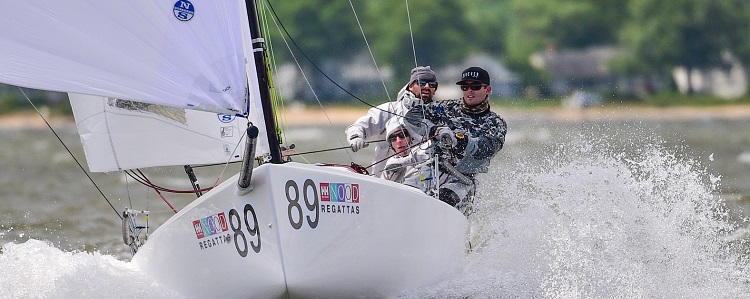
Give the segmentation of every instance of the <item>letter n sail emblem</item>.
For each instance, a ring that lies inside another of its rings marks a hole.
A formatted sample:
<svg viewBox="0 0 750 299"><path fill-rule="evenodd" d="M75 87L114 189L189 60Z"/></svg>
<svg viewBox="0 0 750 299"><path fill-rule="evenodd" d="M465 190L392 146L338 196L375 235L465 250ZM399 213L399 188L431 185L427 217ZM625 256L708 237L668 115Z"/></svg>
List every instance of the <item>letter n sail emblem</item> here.
<svg viewBox="0 0 750 299"><path fill-rule="evenodd" d="M185 0L179 0L174 4L173 11L175 17L180 21L190 21L195 13L193 4L189 1Z"/></svg>

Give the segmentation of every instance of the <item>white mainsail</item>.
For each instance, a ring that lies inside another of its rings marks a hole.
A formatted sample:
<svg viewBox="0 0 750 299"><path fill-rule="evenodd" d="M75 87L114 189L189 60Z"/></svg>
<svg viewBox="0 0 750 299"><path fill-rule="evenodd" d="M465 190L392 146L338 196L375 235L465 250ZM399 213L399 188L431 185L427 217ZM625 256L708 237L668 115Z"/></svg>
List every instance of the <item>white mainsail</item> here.
<svg viewBox="0 0 750 299"><path fill-rule="evenodd" d="M36 89L70 92L141 101L161 105L231 114L246 112L246 89L247 81L242 28L247 26L240 17L245 11L244 2L236 0L186 1L85 1L29 0L25 1L6 1L0 11L0 43L3 49L0 58L0 82Z"/></svg>

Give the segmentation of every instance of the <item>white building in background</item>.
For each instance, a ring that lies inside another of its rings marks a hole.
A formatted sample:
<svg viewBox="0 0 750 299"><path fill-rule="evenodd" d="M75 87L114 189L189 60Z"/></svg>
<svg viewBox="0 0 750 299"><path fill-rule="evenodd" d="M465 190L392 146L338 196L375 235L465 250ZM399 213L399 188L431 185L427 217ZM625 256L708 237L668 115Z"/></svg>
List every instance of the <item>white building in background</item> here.
<svg viewBox="0 0 750 299"><path fill-rule="evenodd" d="M582 49L558 50L554 48L533 54L530 58L532 66L549 72L552 81L550 91L556 95L568 95L577 90L592 90L605 94L637 95L649 95L666 88L666 82L650 76L626 76L615 73L609 69L609 62L616 56L626 51L615 47L601 46ZM735 98L745 95L748 89L747 74L745 68L738 60L727 53L724 58L730 66L727 70L719 67L708 70L693 70L690 77L691 84L694 92L713 95L725 98ZM672 75L679 91L683 93L688 93L688 76L687 71L683 66L673 69Z"/></svg>
<svg viewBox="0 0 750 299"><path fill-rule="evenodd" d="M285 99L296 99L298 93L297 82L303 80L301 72L297 69L296 65L289 63L277 67L275 70L276 72L274 75L274 86L277 91Z"/></svg>
<svg viewBox="0 0 750 299"><path fill-rule="evenodd" d="M735 58L731 54L725 53L724 58L730 65L728 69L718 68L713 68L709 70L700 70L696 69L692 71L689 77L694 92L709 94L723 98L730 99L740 97L747 93L748 87L747 74L743 65ZM686 68L682 67L678 67L673 70L673 77L679 91L684 94L688 92L689 87L688 82L688 73Z"/></svg>
<svg viewBox="0 0 750 299"><path fill-rule="evenodd" d="M617 55L624 51L615 47L602 46L600 47L592 47L584 49L566 50L558 50L554 47L544 51L531 55L530 59L531 65L538 69L544 70L551 76L550 90L553 95L568 95L577 90L606 90L613 89L616 85L617 77L609 68L608 63Z"/></svg>

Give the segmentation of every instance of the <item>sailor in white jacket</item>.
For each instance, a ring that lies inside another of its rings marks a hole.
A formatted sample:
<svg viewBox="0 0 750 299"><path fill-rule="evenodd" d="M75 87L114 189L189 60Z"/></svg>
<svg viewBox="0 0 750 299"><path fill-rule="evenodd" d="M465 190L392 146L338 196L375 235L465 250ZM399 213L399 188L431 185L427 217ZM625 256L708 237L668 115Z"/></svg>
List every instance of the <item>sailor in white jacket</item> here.
<svg viewBox="0 0 750 299"><path fill-rule="evenodd" d="M380 176L383 178L399 183L405 183L405 179L414 176L418 177L419 168L417 166L421 163L427 161L430 157L423 149L416 145L409 132L404 126L394 121L390 121L387 126L387 141L392 150L396 153L385 161L385 167ZM427 190L414 182L407 185L419 188L424 191Z"/></svg>
<svg viewBox="0 0 750 299"><path fill-rule="evenodd" d="M370 142L382 140L386 137L386 127L389 121L403 123L403 117L408 110L415 106L432 102L438 86L436 75L429 66L421 66L412 69L409 83L400 90L396 101L384 103L370 109L367 114L359 118L345 130L351 148L355 152L366 146ZM375 156L372 163L378 163L372 166L371 175L380 176L385 164L384 159L394 153L386 140L375 144ZM422 136L411 136L416 140L420 140Z"/></svg>

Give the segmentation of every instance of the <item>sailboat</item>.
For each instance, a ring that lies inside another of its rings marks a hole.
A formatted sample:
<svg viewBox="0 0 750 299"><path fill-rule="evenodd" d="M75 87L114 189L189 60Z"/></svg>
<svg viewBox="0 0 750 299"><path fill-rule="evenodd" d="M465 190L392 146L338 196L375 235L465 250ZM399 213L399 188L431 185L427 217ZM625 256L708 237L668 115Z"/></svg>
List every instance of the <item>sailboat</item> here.
<svg viewBox="0 0 750 299"><path fill-rule="evenodd" d="M259 29L255 1L221 0L138 1L134 2L33 0L8 2L0 14L0 82L30 88L71 93L71 100L90 171L105 172L160 166L242 161L242 170L198 198L158 227L142 245L135 246L131 264L158 283L185 297L387 297L440 282L450 277L460 267L467 250L468 221L462 212L413 188L364 174L348 166L291 162L282 157L273 116L264 41ZM260 156L265 163L253 168L255 158Z"/></svg>

